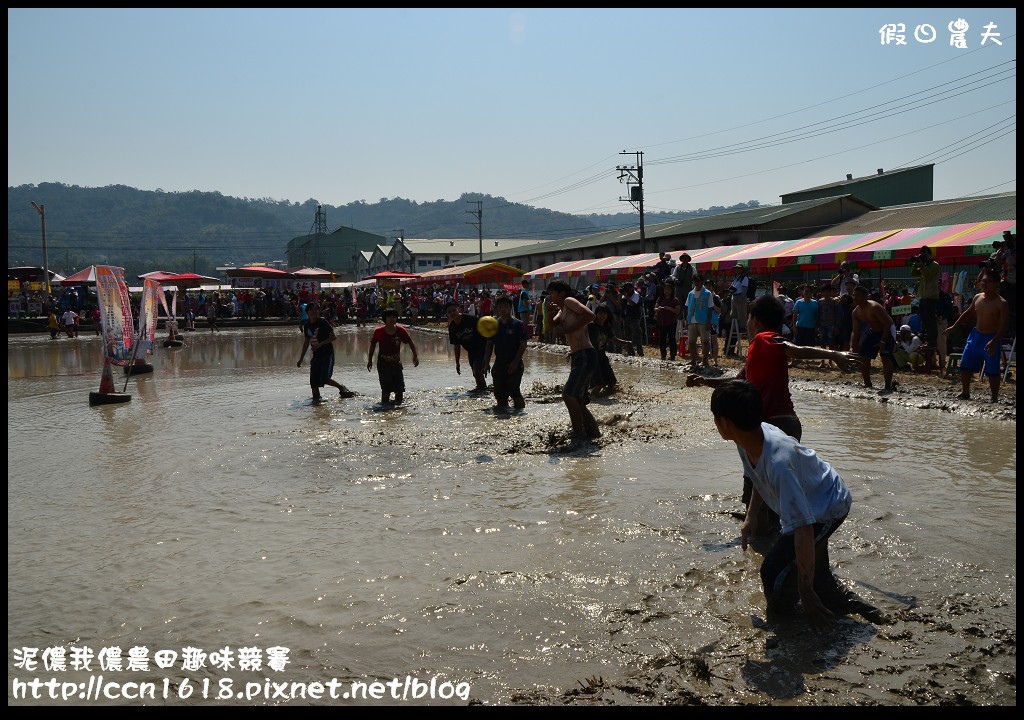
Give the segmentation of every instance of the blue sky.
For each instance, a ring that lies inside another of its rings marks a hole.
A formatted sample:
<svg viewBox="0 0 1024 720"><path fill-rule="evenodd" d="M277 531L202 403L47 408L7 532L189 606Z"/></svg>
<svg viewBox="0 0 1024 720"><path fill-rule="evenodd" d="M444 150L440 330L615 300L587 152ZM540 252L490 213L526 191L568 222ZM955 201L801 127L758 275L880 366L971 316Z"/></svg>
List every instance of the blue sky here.
<svg viewBox="0 0 1024 720"><path fill-rule="evenodd" d="M216 191L228 196L342 204L400 197L419 202L458 199L464 192L480 192L533 206L577 214L631 212L616 165L635 165L642 151L646 211L692 210L749 201L777 204L781 194L874 172L934 162L936 200L1016 190L1016 11L1009 8L953 8L609 10L539 9L8 9L8 185L56 182L87 187L125 185L143 190ZM889 24L905 26L905 44L883 44L881 29ZM965 20L965 49L952 45L949 25ZM915 39L915 28L930 25L936 31L932 43Z"/></svg>

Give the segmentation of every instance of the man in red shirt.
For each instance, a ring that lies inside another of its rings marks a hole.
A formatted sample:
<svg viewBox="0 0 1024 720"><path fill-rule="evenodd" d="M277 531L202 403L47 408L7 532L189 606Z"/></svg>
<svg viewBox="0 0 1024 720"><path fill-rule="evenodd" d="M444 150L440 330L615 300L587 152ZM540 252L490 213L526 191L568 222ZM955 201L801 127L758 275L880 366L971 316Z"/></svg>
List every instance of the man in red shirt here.
<svg viewBox="0 0 1024 720"><path fill-rule="evenodd" d="M738 378L747 380L756 387L762 399L764 421L776 426L795 439L801 441L802 427L794 407L789 387L788 359L821 359L834 361L843 371L861 364L863 359L856 353L813 346L797 345L784 339L781 333L785 308L781 301L770 295L763 295L750 302L747 311L747 331L750 341L744 366L735 377L707 377L697 374L687 375L686 387L701 386L716 387L728 380ZM776 531L779 526L778 515L766 507L767 517L758 526ZM749 478L744 477L743 498L744 506L749 503L753 486Z"/></svg>

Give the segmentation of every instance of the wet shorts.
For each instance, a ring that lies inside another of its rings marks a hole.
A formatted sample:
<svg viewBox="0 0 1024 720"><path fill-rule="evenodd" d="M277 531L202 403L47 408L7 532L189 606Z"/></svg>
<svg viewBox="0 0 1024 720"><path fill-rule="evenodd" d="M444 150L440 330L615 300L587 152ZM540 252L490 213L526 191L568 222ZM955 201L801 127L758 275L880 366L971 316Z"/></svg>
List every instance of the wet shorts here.
<svg viewBox="0 0 1024 720"><path fill-rule="evenodd" d="M972 328L962 353L959 366L962 372L977 373L984 365L984 374L989 377L999 376L1000 372L1000 353L998 349L994 354L990 355L986 353L986 345L994 337L995 333L981 333L976 328Z"/></svg>
<svg viewBox="0 0 1024 720"><path fill-rule="evenodd" d="M310 361L310 386L321 387L326 385L327 381L331 379L333 375L335 357L333 352L314 354Z"/></svg>
<svg viewBox="0 0 1024 720"><path fill-rule="evenodd" d="M570 363L571 367L569 376L563 388L563 397L570 397L577 398L581 403L585 404L589 402L588 390L592 376L598 365L598 352L593 348L587 348L570 353Z"/></svg>
<svg viewBox="0 0 1024 720"><path fill-rule="evenodd" d="M895 340L890 332L885 332L883 341L883 333L881 333L868 329L861 336L857 354L868 359L873 359L879 355L891 357L895 347ZM881 342L881 348L878 347Z"/></svg>

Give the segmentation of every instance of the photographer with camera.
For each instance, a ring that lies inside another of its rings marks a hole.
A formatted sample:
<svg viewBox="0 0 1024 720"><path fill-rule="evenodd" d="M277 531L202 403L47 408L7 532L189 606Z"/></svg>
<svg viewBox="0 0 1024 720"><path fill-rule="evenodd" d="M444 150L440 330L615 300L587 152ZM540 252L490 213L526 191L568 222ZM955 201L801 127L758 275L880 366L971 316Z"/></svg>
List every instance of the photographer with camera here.
<svg viewBox="0 0 1024 720"><path fill-rule="evenodd" d="M991 269L996 272L999 279L999 293L1009 304L1011 316L1011 326L1015 328L1016 302L1016 234L1009 231L1004 231L1001 240L994 240L992 243L994 250L986 261L979 263L982 272L986 269ZM979 273L979 281L975 284L980 288L981 273Z"/></svg>
<svg viewBox="0 0 1024 720"><path fill-rule="evenodd" d="M937 312L939 297L939 281L941 269L939 264L932 258L932 252L929 247L923 246L919 255L912 257L911 275L920 278L918 293L923 328L922 337L922 344L936 348L938 342L937 329Z"/></svg>

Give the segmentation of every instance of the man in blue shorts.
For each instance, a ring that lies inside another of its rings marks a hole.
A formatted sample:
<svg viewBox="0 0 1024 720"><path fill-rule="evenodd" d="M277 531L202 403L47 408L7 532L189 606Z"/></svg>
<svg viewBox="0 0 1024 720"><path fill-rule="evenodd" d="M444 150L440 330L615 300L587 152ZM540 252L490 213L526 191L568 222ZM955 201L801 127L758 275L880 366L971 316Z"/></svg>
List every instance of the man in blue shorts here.
<svg viewBox="0 0 1024 720"><path fill-rule="evenodd" d="M867 289L861 285L853 290L854 308L851 315L853 324L850 350L867 359L862 365L862 376L865 388L871 388L871 360L880 356L885 386L881 393L891 393L897 388L893 380L894 365L893 358L897 334L895 323L883 305L869 298Z"/></svg>
<svg viewBox="0 0 1024 720"><path fill-rule="evenodd" d="M993 269L982 270L979 280L983 290L973 298L971 304L945 333L951 333L961 326L967 326L974 323L964 348L960 362L960 374L962 391L957 399L970 400L970 386L972 378L984 367L984 373L989 379L991 403L997 402L1001 379L1000 358L1003 337L1008 332L1010 315L1008 302L999 294L999 274Z"/></svg>

